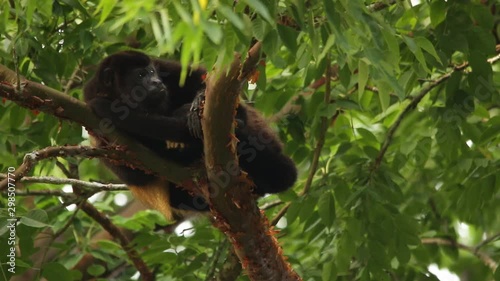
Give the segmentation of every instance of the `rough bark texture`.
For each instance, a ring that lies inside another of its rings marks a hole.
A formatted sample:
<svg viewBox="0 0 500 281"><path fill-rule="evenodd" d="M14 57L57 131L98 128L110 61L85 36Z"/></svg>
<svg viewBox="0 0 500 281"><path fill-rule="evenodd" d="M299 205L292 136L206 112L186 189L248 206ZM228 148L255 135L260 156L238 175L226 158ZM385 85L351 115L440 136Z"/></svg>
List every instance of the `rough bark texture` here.
<svg viewBox="0 0 500 281"><path fill-rule="evenodd" d="M216 226L226 234L250 279L258 281L301 280L286 261L275 237L272 228L257 206L255 200L248 200L252 197L250 189L252 184L244 174L238 173L239 169L234 168L238 163L236 152L236 141L233 136L233 128L235 109L238 103L238 97L244 80L258 62L259 58L260 45L258 44L251 49L244 65L241 64L240 56L236 55L228 70L221 69L210 74L207 81L206 97L203 120L205 160L209 182L208 191L213 214L216 218Z"/></svg>

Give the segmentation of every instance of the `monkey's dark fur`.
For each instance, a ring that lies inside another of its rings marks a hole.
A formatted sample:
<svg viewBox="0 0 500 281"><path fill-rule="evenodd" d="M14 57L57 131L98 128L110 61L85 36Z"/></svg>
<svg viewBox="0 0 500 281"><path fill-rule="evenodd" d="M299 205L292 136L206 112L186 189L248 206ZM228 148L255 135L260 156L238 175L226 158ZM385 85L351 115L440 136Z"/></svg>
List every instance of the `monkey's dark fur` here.
<svg viewBox="0 0 500 281"><path fill-rule="evenodd" d="M200 136L198 116L190 108L197 108L203 99L205 85L203 79L206 72L203 68L190 69L184 85L179 87L181 66L178 62L153 59L143 53L132 51L126 51L111 55L103 60L99 66L95 76L84 86L84 95L85 101L97 116L103 119L103 124L110 123L117 129L135 139L165 159L187 166L203 158L203 145ZM281 192L291 187L296 180L297 174L295 165L291 159L282 153L282 144L263 119L254 109L241 104L237 109L236 116L238 123L235 133L239 140L238 149L240 167L246 171L255 184L254 193L258 195ZM105 161L103 162L129 187L135 196L148 205L159 210L169 219L184 217L185 211L208 212L208 206L202 198L194 198L181 188L141 170ZM108 145L104 139L96 137L95 146L103 146ZM169 147L167 143L182 143L182 147Z"/></svg>

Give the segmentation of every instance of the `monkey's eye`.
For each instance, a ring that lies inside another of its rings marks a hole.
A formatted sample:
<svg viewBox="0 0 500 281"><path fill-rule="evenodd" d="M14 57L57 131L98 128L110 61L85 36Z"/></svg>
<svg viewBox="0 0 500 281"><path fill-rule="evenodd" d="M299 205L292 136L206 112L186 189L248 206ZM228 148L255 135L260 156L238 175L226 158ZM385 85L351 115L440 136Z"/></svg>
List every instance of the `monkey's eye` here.
<svg viewBox="0 0 500 281"><path fill-rule="evenodd" d="M147 76L148 72L147 70L143 69L139 71L137 75L139 79L140 78L143 78Z"/></svg>

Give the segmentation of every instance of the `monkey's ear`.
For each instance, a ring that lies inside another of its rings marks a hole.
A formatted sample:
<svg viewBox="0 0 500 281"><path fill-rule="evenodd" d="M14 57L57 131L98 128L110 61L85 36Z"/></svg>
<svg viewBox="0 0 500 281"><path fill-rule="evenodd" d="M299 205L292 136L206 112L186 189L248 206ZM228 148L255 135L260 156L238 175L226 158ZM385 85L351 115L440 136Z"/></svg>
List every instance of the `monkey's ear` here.
<svg viewBox="0 0 500 281"><path fill-rule="evenodd" d="M102 72L100 76L101 82L104 83L105 86L109 87L113 85L114 75L114 71L110 68L105 68Z"/></svg>

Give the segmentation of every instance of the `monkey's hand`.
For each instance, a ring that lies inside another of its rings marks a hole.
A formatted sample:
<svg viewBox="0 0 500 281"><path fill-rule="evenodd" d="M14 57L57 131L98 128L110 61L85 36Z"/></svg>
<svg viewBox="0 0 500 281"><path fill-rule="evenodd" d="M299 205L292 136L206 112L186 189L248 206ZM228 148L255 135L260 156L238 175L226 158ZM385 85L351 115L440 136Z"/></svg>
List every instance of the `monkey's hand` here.
<svg viewBox="0 0 500 281"><path fill-rule="evenodd" d="M205 89L203 89L198 92L191 105L188 115L188 127L191 135L196 138L201 139L203 138L203 133L201 123L201 119L203 115L203 111L205 100Z"/></svg>

